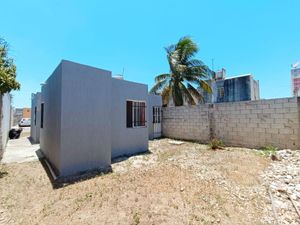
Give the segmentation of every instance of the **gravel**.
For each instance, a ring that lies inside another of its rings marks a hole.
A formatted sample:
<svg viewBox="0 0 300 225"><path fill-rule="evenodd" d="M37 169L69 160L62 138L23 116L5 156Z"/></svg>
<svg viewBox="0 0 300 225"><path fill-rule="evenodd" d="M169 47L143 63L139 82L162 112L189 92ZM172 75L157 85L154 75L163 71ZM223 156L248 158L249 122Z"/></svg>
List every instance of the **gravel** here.
<svg viewBox="0 0 300 225"><path fill-rule="evenodd" d="M276 152L277 160L272 162L269 167L262 176L264 180L264 184L267 189L269 188L273 196L274 201L273 202L276 211L278 215L279 224L300 225L300 220L299 216L298 216L290 198L295 202L296 207L300 208L300 150L281 150Z"/></svg>

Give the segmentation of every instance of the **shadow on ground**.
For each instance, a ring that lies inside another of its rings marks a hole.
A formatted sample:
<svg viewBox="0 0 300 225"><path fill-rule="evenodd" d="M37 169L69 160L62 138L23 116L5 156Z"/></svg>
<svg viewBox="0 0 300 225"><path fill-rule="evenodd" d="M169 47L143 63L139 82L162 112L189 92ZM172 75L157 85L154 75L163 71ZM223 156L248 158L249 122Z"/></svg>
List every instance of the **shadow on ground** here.
<svg viewBox="0 0 300 225"><path fill-rule="evenodd" d="M113 158L111 162L113 164L121 162L127 160L132 157L142 155L140 156L144 155L148 155L153 154L149 149L147 151L134 154L128 155L124 155Z"/></svg>
<svg viewBox="0 0 300 225"><path fill-rule="evenodd" d="M49 167L46 162L46 158L45 157L40 149L36 150L36 154L48 177L52 185L53 189L57 189L83 181L91 179L96 177L101 176L112 173L113 171L111 166L108 167L103 169L98 169L86 171L81 172L75 175L66 177L59 177L59 176L55 178L52 174ZM129 159L132 157L142 155L148 155L153 153L148 149L147 151L129 155L124 155L119 157L113 158L111 163L113 164L121 162ZM31 138L27 139L32 143L34 143Z"/></svg>
<svg viewBox="0 0 300 225"><path fill-rule="evenodd" d="M37 144L39 143L37 142L35 142L30 136L28 137L27 138L32 145Z"/></svg>
<svg viewBox="0 0 300 225"><path fill-rule="evenodd" d="M77 174L73 176L63 177L59 177L59 176L55 178L52 174L46 162L46 160L43 154L40 149L36 151L36 154L48 177L51 183L53 189L57 189L80 182L91 179L96 177L101 176L112 173L113 171L111 166L108 167L104 169L97 169L88 171L84 171ZM145 152L130 155L126 155L119 157L115 158L112 160L112 164L120 162L127 160L132 157L140 155L145 155L152 154L152 153L149 149Z"/></svg>

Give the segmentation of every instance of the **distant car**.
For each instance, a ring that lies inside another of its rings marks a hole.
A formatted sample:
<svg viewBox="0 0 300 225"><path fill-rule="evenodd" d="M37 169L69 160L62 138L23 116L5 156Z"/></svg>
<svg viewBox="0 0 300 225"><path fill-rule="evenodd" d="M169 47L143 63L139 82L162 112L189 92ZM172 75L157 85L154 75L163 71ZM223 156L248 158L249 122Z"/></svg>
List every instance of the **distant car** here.
<svg viewBox="0 0 300 225"><path fill-rule="evenodd" d="M31 119L29 118L22 118L19 123L19 125L20 127L31 126Z"/></svg>

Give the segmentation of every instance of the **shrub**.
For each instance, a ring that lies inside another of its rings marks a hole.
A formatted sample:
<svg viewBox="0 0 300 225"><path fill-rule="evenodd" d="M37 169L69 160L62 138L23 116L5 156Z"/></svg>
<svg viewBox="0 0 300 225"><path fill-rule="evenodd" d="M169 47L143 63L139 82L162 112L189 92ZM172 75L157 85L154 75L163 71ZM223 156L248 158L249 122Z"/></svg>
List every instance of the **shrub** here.
<svg viewBox="0 0 300 225"><path fill-rule="evenodd" d="M209 145L210 149L215 150L219 149L223 149L225 146L222 140L214 139L209 143Z"/></svg>

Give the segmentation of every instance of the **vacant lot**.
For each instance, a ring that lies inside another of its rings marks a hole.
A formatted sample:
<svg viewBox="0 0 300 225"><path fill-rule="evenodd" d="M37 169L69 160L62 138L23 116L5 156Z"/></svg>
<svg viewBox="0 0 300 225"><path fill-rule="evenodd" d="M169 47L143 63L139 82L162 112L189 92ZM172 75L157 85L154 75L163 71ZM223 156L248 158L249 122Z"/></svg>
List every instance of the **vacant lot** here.
<svg viewBox="0 0 300 225"><path fill-rule="evenodd" d="M103 224L244 224L265 224L269 221L270 207L267 200L268 196L259 175L266 169L270 161L253 150L234 148L216 151L208 150L206 145L186 142L182 144L171 144L169 138L150 142L150 153L123 159L113 164L113 173L96 177L57 189L53 189L50 181L43 167L38 161L15 164L0 165L0 224Z"/></svg>

